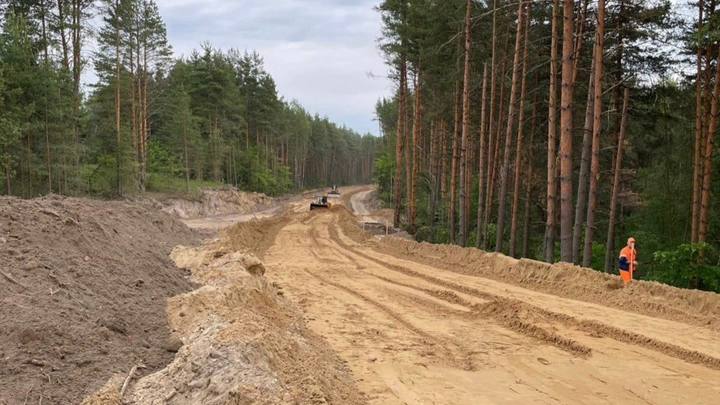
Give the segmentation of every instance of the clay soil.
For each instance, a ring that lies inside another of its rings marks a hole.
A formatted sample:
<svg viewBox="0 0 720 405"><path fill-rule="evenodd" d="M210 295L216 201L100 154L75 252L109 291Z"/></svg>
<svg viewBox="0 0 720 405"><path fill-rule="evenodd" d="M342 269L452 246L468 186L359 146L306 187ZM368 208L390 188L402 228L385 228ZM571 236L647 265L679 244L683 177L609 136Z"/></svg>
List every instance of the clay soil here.
<svg viewBox="0 0 720 405"><path fill-rule="evenodd" d="M181 343L172 339L166 318L166 299L192 289L193 285L187 278L188 273L175 267L168 255L175 245L195 243L197 237L184 225L169 215L143 204L53 197L32 200L0 198L0 321L0 404L66 404L77 403L104 384L110 376L117 373L126 375L133 365L145 365L138 375L144 375L161 368L171 361Z"/></svg>

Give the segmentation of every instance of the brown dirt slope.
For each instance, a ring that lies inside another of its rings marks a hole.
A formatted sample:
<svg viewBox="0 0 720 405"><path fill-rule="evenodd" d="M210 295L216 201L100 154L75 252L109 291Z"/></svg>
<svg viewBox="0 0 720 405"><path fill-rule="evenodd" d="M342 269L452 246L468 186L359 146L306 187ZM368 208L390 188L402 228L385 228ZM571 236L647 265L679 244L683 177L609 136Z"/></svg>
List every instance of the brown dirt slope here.
<svg viewBox="0 0 720 405"><path fill-rule="evenodd" d="M192 288L185 272L176 268L167 255L175 245L194 243L195 236L188 228L170 216L142 204L52 197L30 200L0 197L0 288L2 301L0 315L0 404L47 403L57 404L78 403L88 394L98 389L114 373L126 374L132 366L141 363L148 367L140 372L145 374L165 366L171 359L178 345L169 340L170 333L165 314L166 298L188 291Z"/></svg>
<svg viewBox="0 0 720 405"><path fill-rule="evenodd" d="M127 403L200 404L354 404L363 403L365 399L358 391L346 366L328 346L326 342L308 330L300 312L284 296L283 292L267 281L263 264L252 254L239 252L235 249L254 250L265 243L244 245L241 240L222 237L199 248L176 247L172 255L178 266L192 270L192 279L201 286L193 291L169 299L167 311L172 329L183 344L172 363L162 370L134 382L124 397ZM86 401L88 405L114 405L118 403L121 379L116 378ZM249 241L266 239L269 235L263 228L251 226L241 227ZM228 248L231 243L237 248Z"/></svg>

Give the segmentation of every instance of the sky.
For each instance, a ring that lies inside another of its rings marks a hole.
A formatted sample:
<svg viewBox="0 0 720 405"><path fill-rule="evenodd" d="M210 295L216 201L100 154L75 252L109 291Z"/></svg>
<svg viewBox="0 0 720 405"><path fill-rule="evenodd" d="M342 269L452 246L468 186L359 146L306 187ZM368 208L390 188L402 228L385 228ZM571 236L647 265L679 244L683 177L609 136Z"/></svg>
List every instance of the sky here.
<svg viewBox="0 0 720 405"><path fill-rule="evenodd" d="M169 40L177 57L187 55L206 41L221 49L257 50L264 59L266 69L275 79L279 93L287 100L297 100L311 113L326 116L332 121L363 133L379 134L378 124L374 116L374 107L378 98L391 94L392 86L387 76L387 68L376 43L381 29L380 15L374 8L380 0L157 0L160 12L166 22Z"/></svg>

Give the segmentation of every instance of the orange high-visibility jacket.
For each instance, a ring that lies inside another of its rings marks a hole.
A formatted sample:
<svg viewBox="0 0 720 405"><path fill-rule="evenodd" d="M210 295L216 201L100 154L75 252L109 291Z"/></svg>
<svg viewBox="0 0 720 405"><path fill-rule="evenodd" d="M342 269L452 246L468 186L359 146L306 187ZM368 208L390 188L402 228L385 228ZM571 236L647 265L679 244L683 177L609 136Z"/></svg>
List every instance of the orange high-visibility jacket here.
<svg viewBox="0 0 720 405"><path fill-rule="evenodd" d="M625 257L629 263L629 270L631 273L634 272L635 266L634 262L636 261L636 257L637 253L635 249L627 246L625 246L620 252L619 256L620 258Z"/></svg>

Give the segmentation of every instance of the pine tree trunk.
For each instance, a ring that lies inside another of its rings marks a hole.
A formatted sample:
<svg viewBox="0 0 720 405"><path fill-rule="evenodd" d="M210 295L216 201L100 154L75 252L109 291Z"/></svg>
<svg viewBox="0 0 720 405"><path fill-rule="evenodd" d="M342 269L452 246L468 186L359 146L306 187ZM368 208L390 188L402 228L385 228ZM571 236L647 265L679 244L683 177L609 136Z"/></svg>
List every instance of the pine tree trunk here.
<svg viewBox="0 0 720 405"><path fill-rule="evenodd" d="M470 120L470 55L472 43L471 35L472 33L471 25L472 7L472 0L467 0L466 5L465 28L464 63L463 88L462 115L462 130L460 146L460 213L459 220L460 224L459 235L459 243L462 247L467 245L468 220L468 207L466 203L467 189L467 178L468 156L469 152L468 147Z"/></svg>
<svg viewBox="0 0 720 405"><path fill-rule="evenodd" d="M75 147L75 173L79 172L80 156L79 152L80 140L80 106L81 104L80 89L82 66L81 53L82 39L82 0L73 0L73 24L72 29L73 51L73 128Z"/></svg>
<svg viewBox="0 0 720 405"><path fill-rule="evenodd" d="M525 105L527 90L527 70L528 56L529 24L529 4L524 12L524 38L522 68L519 112L515 159L514 183L513 190L513 200L511 218L509 255L515 258L516 254L518 217L520 198L520 189L522 166L522 160L524 137L525 115Z"/></svg>
<svg viewBox="0 0 720 405"><path fill-rule="evenodd" d="M504 238L504 230L506 203L509 173L510 157L512 146L514 124L516 113L516 108L517 86L520 79L522 68L521 58L522 52L522 40L524 24L524 1L520 1L517 12L518 18L516 30L516 37L514 50L513 67L510 96L508 107L508 114L505 137L505 145L500 173L500 188L498 198L498 213L495 252L501 252Z"/></svg>
<svg viewBox="0 0 720 405"><path fill-rule="evenodd" d="M484 191L485 183L485 158L487 153L486 149L487 139L487 81L488 71L487 64L484 64L483 69L482 94L481 107L481 118L479 132L478 182L477 226L476 245L479 249L481 245L482 233L482 226L483 208L485 195Z"/></svg>
<svg viewBox="0 0 720 405"><path fill-rule="evenodd" d="M626 134L628 117L629 89L625 88L624 93L623 106L620 131L619 132L613 179L613 187L611 196L607 238L606 243L606 251L604 268L605 272L611 272L615 247L615 227L617 212L617 201L620 190L620 177L622 169L623 147Z"/></svg>
<svg viewBox="0 0 720 405"><path fill-rule="evenodd" d="M63 58L62 60L63 64L63 67L66 72L70 72L70 68L68 52L68 45L66 29L66 20L65 11L66 0L57 0L58 14L58 30L60 34L61 40L61 46Z"/></svg>
<svg viewBox="0 0 720 405"><path fill-rule="evenodd" d="M406 99L406 105L405 117L406 123L404 127L404 137L405 153L404 160L405 158L406 192L406 201L405 212L407 225L409 225L411 217L411 210L413 207L413 184L412 180L413 166L413 152L414 147L411 130L408 123L412 121L412 116L414 116L414 109L410 103L409 104ZM409 89L406 93L406 98L409 96ZM415 96L413 100L417 99ZM406 86L410 87L407 83Z"/></svg>
<svg viewBox="0 0 720 405"><path fill-rule="evenodd" d="M481 206L484 206L482 220L478 218L479 223L478 248L487 249L487 235L488 207L489 192L491 185L492 167L494 160L493 154L494 144L494 133L496 124L495 117L495 108L497 81L496 82L497 69L497 0L493 0L492 40L491 59L490 88L490 98L488 102L489 107L488 118L487 143L488 144L487 159L487 168L486 172L487 178L485 192L481 193L485 196L485 201L479 200L479 211Z"/></svg>
<svg viewBox="0 0 720 405"><path fill-rule="evenodd" d="M561 260L565 262L572 262L573 194L573 163L572 159L573 145L573 65L574 50L573 52L574 0L564 0L563 15L563 40L562 67L560 141L560 196Z"/></svg>
<svg viewBox="0 0 720 405"><path fill-rule="evenodd" d="M148 75L148 67L147 42L143 46L143 55L142 84L141 113L141 139L142 145L141 168L141 191L145 191L147 178L148 154L147 145L150 133L149 132L149 117L148 104L149 102L148 87L149 80Z"/></svg>
<svg viewBox="0 0 720 405"><path fill-rule="evenodd" d="M573 74L573 78L572 82L574 86L576 82L579 70L578 67L581 57L582 46L584 43L584 35L585 31L588 7L591 0L583 0L583 5L579 17L579 21L576 27L576 32L574 42Z"/></svg>
<svg viewBox="0 0 720 405"><path fill-rule="evenodd" d="M709 228L710 200L712 181L712 164L714 148L714 140L718 124L718 99L720 96L720 67L716 67L716 71L711 103L710 114L710 118L704 146L704 157L700 215L698 237L698 242L706 242Z"/></svg>
<svg viewBox="0 0 720 405"><path fill-rule="evenodd" d="M410 188L411 194L408 199L410 207L409 230L410 234L415 234L416 230L416 223L417 205L416 198L417 180L420 164L418 156L422 134L423 106L422 108L422 72L420 64L418 64L418 71L416 79L415 94L415 103L414 114L412 152L412 167L411 186Z"/></svg>
<svg viewBox="0 0 720 405"><path fill-rule="evenodd" d="M121 99L120 94L121 79L120 68L120 46L121 46L119 29L116 29L115 44L115 62L116 66L115 89L115 119L116 141L116 166L117 188L118 195L122 195L121 160L121 107L120 103ZM115 0L115 7L116 13L119 8L119 0Z"/></svg>
<svg viewBox="0 0 720 405"><path fill-rule="evenodd" d="M457 192L459 157L460 141L459 129L461 112L460 111L461 101L460 84L458 83L456 96L455 99L455 114L453 134L450 183L449 219L450 241L452 244L456 243L457 229L456 217L457 209Z"/></svg>
<svg viewBox="0 0 720 405"><path fill-rule="evenodd" d="M190 192L190 177L189 158L187 132L187 116L187 112L183 112L184 116L183 117L183 142L184 156L185 170L186 188L186 192Z"/></svg>
<svg viewBox="0 0 720 405"><path fill-rule="evenodd" d="M583 129L583 139L581 157L581 162L578 180L578 184L577 199L575 209L575 221L573 231L573 263L580 264L580 246L583 232L583 228L585 217L588 193L590 164L590 157L592 150L592 138L594 92L595 51L593 55L588 87L586 106L585 121Z"/></svg>
<svg viewBox="0 0 720 405"><path fill-rule="evenodd" d="M533 149L537 118L538 96L536 91L533 103L533 109L530 129L531 127L531 133L528 145L526 151L526 161L527 165L525 186L526 184L524 209L523 230L523 239L521 255L526 258L529 257L529 243L531 202L533 182L534 182Z"/></svg>
<svg viewBox="0 0 720 405"><path fill-rule="evenodd" d="M438 138L439 128L436 120L434 118L431 122L430 137L430 145L429 162L430 166L429 170L431 186L431 189L429 201L429 217L431 241L435 242L435 234L437 222L437 207L439 187L439 163L438 158L439 154L438 150L439 146Z"/></svg>
<svg viewBox="0 0 720 405"><path fill-rule="evenodd" d="M547 165L547 188L546 211L546 227L544 239L544 257L546 262L554 262L556 217L556 191L557 187L556 176L557 149L557 75L558 71L557 64L559 0L553 0L553 5L551 29L552 30L551 43L550 66L548 130Z"/></svg>
<svg viewBox="0 0 720 405"><path fill-rule="evenodd" d="M703 162L703 151L702 147L703 143L703 112L704 86L702 78L702 45L698 42L696 54L696 66L697 70L696 81L696 104L695 135L693 165L693 190L692 201L691 224L691 242L696 244L698 237L700 203L701 193L701 181L703 170L702 166ZM703 10L704 4L703 0L699 0L698 5L698 31L702 30L703 24Z"/></svg>
<svg viewBox="0 0 720 405"><path fill-rule="evenodd" d="M447 180L448 158L448 143L447 122L443 119L441 122L440 137L440 141L441 167L439 177L440 175L440 199L443 203L448 200L447 191ZM445 218L444 213L443 214L443 218Z"/></svg>
<svg viewBox="0 0 720 405"><path fill-rule="evenodd" d="M488 162L488 177L486 195L486 205L484 217L484 233L483 248L485 251L488 247L487 227L490 222L493 208L493 204L497 173L499 172L499 165L500 161L499 156L501 144L500 138L503 128L505 112L505 104L504 100L505 86L501 83L500 91L498 100L499 106L498 114L496 118L496 124L495 133L491 135L494 141L494 145L490 148L489 153L491 157ZM505 61L503 60L500 65L499 71L501 76L504 76L505 68Z"/></svg>
<svg viewBox="0 0 720 405"><path fill-rule="evenodd" d="M598 0L598 20L596 42L594 50L595 54L594 89L593 114L593 131L591 153L590 178L584 250L583 255L583 267L590 267L592 258L592 252L593 236L595 229L595 213L597 209L597 192L600 174L600 141L602 120L602 83L604 64L603 56L604 52L605 18L605 0Z"/></svg>
<svg viewBox="0 0 720 405"><path fill-rule="evenodd" d="M399 103L398 120L396 140L396 166L394 182L394 196L395 206L393 222L395 228L400 228L400 216L402 209L402 178L404 139L405 115L406 93L407 67L406 62L403 58L400 63L400 72Z"/></svg>

